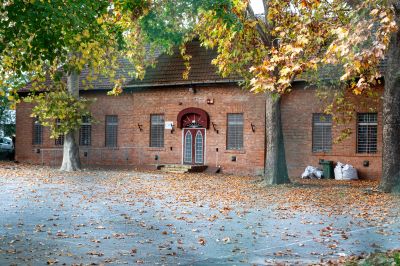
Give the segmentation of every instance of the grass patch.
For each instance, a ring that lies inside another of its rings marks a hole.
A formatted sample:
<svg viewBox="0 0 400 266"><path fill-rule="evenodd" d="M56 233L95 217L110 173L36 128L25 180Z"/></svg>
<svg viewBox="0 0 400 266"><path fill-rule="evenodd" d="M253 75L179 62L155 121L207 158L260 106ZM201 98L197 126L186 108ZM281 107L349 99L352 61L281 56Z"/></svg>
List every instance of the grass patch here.
<svg viewBox="0 0 400 266"><path fill-rule="evenodd" d="M370 254L364 257L352 257L347 260L345 264L345 265L350 266L375 266L379 265L386 266L386 265L391 266L400 266L400 250L391 250L393 251L383 252L378 252Z"/></svg>

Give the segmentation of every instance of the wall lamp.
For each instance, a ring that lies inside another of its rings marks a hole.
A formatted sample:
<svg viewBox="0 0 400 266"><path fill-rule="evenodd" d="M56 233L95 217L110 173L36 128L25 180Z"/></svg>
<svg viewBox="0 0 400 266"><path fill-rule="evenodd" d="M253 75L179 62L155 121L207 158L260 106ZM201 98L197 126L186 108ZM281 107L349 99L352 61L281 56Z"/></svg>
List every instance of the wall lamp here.
<svg viewBox="0 0 400 266"><path fill-rule="evenodd" d="M216 129L216 125L213 121L212 124L212 126L214 131L218 134L219 134L219 130Z"/></svg>
<svg viewBox="0 0 400 266"><path fill-rule="evenodd" d="M255 130L256 126L252 123L251 124L251 129L254 134Z"/></svg>

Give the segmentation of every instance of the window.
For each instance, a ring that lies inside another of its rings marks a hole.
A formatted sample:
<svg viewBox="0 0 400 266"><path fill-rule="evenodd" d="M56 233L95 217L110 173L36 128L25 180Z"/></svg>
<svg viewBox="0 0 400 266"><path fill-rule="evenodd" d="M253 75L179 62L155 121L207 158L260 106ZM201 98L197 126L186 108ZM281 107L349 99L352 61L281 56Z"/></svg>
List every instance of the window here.
<svg viewBox="0 0 400 266"><path fill-rule="evenodd" d="M43 141L43 128L41 124L40 123L36 117L33 122L33 141L33 145L41 145Z"/></svg>
<svg viewBox="0 0 400 266"><path fill-rule="evenodd" d="M331 115L321 114L313 114L312 141L312 151L315 152L330 152L332 148L332 117Z"/></svg>
<svg viewBox="0 0 400 266"><path fill-rule="evenodd" d="M90 117L88 116L84 116L83 118L82 116L82 121L81 126L79 132L79 145L84 146L90 146L91 144L91 124Z"/></svg>
<svg viewBox="0 0 400 266"><path fill-rule="evenodd" d="M192 161L192 135L190 131L187 131L186 135L185 136L185 144L184 161L186 163L191 163Z"/></svg>
<svg viewBox="0 0 400 266"><path fill-rule="evenodd" d="M377 113L359 113L357 116L357 153L377 153Z"/></svg>
<svg viewBox="0 0 400 266"><path fill-rule="evenodd" d="M227 149L230 150L238 150L243 149L243 114L228 114L227 119Z"/></svg>
<svg viewBox="0 0 400 266"><path fill-rule="evenodd" d="M195 163L203 163L203 136L200 130L199 130L196 135L195 144Z"/></svg>
<svg viewBox="0 0 400 266"><path fill-rule="evenodd" d="M105 138L105 146L108 147L117 147L117 143L118 125L118 116L116 115L107 115L106 118Z"/></svg>
<svg viewBox="0 0 400 266"><path fill-rule="evenodd" d="M162 115L151 115L151 119L150 138L150 147L164 147L164 116Z"/></svg>
<svg viewBox="0 0 400 266"><path fill-rule="evenodd" d="M64 143L64 134L61 134L58 136L59 137L55 139L55 145L63 145ZM60 119L56 119L56 126L57 128L60 127L61 123Z"/></svg>

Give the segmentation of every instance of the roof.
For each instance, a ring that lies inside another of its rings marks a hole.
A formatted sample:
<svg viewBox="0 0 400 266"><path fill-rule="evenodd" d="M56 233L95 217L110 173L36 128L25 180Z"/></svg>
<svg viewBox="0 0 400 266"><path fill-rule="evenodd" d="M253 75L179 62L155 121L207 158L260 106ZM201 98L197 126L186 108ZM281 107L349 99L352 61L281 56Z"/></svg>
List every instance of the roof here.
<svg viewBox="0 0 400 266"><path fill-rule="evenodd" d="M89 82L86 80L91 70L86 66L82 71L79 78L79 86L80 90L84 90L90 84L94 89L103 90L110 90L114 87L114 83L107 77L102 75L97 75L97 78ZM132 77L130 73L134 71L134 66L130 63L128 59L120 58L118 60L119 68L117 68L115 78L119 78L123 77L127 81L131 81ZM19 90L19 92L29 92L32 88L32 84L30 81L26 86ZM47 87L53 84L53 82L49 75L48 75L44 83ZM66 83L66 78L64 75L63 79ZM83 80L87 84L83 86Z"/></svg>
<svg viewBox="0 0 400 266"><path fill-rule="evenodd" d="M123 58L119 58L118 63L119 67L116 70L116 72L115 79L124 78L126 82L130 81L132 77L132 73L134 72L134 65L127 59ZM90 84L91 85L93 89L104 90L109 90L113 88L115 84L106 76L99 75L96 79L96 80L91 81L90 83L86 81L86 84ZM79 81L79 86L80 88L84 88L83 83L82 85L82 80L86 80L90 72L88 68L85 68L81 73Z"/></svg>
<svg viewBox="0 0 400 266"><path fill-rule="evenodd" d="M227 78L222 78L217 72L218 68L210 63L217 55L216 50L208 50L200 46L200 41L196 40L187 44L187 54L191 56L190 65L190 70L188 79L183 79L183 74L186 69L185 63L180 53L178 48L175 48L172 55L164 54L159 55L156 60L156 67L147 67L144 79L140 80L132 77L132 73L134 73L134 66L128 59L122 58L117 59L120 67L118 67L115 78L123 78L127 81L123 87L131 88L140 87L168 86L188 84L200 84L221 83L236 82L242 79L239 76ZM85 80L86 86L91 84L91 88L98 90L110 90L114 87L114 83L106 76L98 76L97 79L88 82L87 78L90 72L90 68L86 68L80 73L79 84L81 91L85 88L82 81ZM19 91L21 92L27 92L32 88L30 83ZM48 85L52 84L52 80L49 77L44 84Z"/></svg>
<svg viewBox="0 0 400 266"><path fill-rule="evenodd" d="M148 67L142 80L131 77L134 72L134 66L128 59L122 58L118 59L119 67L116 73L116 78L124 78L126 82L122 87L127 88L155 87L181 85L198 84L229 83L240 81L244 79L236 74L225 79L219 75L217 67L211 64L212 60L217 57L217 50L208 50L200 45L200 41L195 40L187 44L186 49L187 54L191 56L190 65L191 69L187 80L182 77L186 69L185 62L180 53L178 48L175 48L172 55L166 54L162 54L157 57L155 67ZM98 75L97 79L86 83L91 85L95 90L111 90L115 85L110 81L108 77ZM339 78L343 70L341 66L325 66L321 69L319 74L320 78L325 79ZM85 87L81 81L88 79L89 69L85 67L80 76L80 87L82 91ZM387 60L382 60L379 68L383 74L386 70ZM307 81L307 73L304 73L297 78L296 81ZM31 84L29 84L19 91L22 92L28 92L31 88ZM53 82L48 78L45 85L49 85Z"/></svg>
<svg viewBox="0 0 400 266"><path fill-rule="evenodd" d="M217 52L214 50L208 50L205 48L200 46L200 42L196 40L187 44L186 49L186 53L191 56L190 65L191 68L189 74L188 79L183 79L183 73L185 72L186 68L184 60L181 55L178 48L175 48L172 55L164 54L160 55L157 59L157 63L155 67L150 67L146 69L145 77L142 80L134 79L129 82L126 87L157 86L177 85L190 84L221 83L236 82L243 79L238 76L233 76L226 78L221 77L217 72L218 68L210 63L217 56Z"/></svg>

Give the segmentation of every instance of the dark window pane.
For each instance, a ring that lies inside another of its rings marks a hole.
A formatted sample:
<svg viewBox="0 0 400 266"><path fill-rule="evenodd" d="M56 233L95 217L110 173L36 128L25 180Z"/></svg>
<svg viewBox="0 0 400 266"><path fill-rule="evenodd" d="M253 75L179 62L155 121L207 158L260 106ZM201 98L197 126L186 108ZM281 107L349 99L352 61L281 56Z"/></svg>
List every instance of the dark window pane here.
<svg viewBox="0 0 400 266"><path fill-rule="evenodd" d="M150 138L150 147L164 147L164 116L162 115L151 115L151 119Z"/></svg>
<svg viewBox="0 0 400 266"><path fill-rule="evenodd" d="M243 149L243 114L228 114L227 137L227 150Z"/></svg>
<svg viewBox="0 0 400 266"><path fill-rule="evenodd" d="M360 113L357 117L357 153L377 153L377 113Z"/></svg>
<svg viewBox="0 0 400 266"><path fill-rule="evenodd" d="M32 140L33 145L41 145L43 141L43 127L40 123L36 117L33 122L33 133Z"/></svg>
<svg viewBox="0 0 400 266"><path fill-rule="evenodd" d="M91 144L91 124L90 117L86 116L85 116L83 117L82 118L82 123L79 132L79 145L84 146L90 146Z"/></svg>
<svg viewBox="0 0 400 266"><path fill-rule="evenodd" d="M321 114L313 114L313 120L312 151L315 152L330 152L332 148L332 117L331 115Z"/></svg>
<svg viewBox="0 0 400 266"><path fill-rule="evenodd" d="M63 145L64 143L64 134L62 134L58 136L59 137L55 139L55 145ZM60 125L60 121L58 118L56 121L56 126L59 127Z"/></svg>
<svg viewBox="0 0 400 266"><path fill-rule="evenodd" d="M118 116L114 115L110 115L106 116L106 126L105 139L105 143L106 147L117 147L118 124Z"/></svg>

